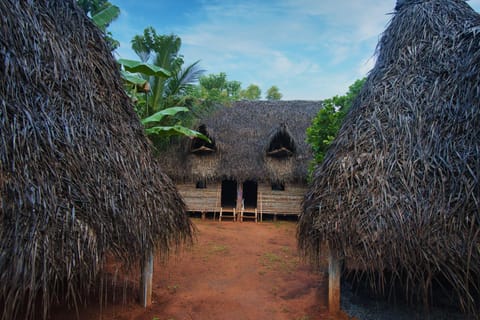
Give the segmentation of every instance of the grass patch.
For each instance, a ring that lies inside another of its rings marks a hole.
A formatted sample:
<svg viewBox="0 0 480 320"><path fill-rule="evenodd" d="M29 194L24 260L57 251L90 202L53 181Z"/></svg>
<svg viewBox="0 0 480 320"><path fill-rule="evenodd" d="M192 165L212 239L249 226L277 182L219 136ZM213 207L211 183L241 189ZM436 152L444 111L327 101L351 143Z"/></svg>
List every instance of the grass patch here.
<svg viewBox="0 0 480 320"><path fill-rule="evenodd" d="M202 260L205 262L209 260L209 258L213 256L213 255L217 256L228 255L230 252L229 246L211 243L210 243L206 245L208 246L202 248L203 250Z"/></svg>
<svg viewBox="0 0 480 320"><path fill-rule="evenodd" d="M229 253L229 249L227 246L223 245L214 244L216 245L212 245L209 249L209 253L214 254L225 254Z"/></svg>
<svg viewBox="0 0 480 320"><path fill-rule="evenodd" d="M268 270L273 270L282 271L290 273L294 271L298 264L298 257L293 257L286 252L290 250L287 247L281 248L282 254L278 254L271 252L264 253L261 257L260 261L263 267Z"/></svg>
<svg viewBox="0 0 480 320"><path fill-rule="evenodd" d="M292 225L292 222L284 221L280 221L276 220L278 221L273 222L273 224L276 228L289 227Z"/></svg>

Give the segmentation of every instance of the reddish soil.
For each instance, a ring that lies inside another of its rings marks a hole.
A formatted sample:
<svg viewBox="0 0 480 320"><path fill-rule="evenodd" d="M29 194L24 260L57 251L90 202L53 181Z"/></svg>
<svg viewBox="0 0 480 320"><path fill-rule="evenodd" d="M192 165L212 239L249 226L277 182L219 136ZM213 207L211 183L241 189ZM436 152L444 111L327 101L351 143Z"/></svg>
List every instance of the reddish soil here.
<svg viewBox="0 0 480 320"><path fill-rule="evenodd" d="M256 224L252 222L223 222L194 219L197 230L197 240L192 248L188 248L176 255L171 257L167 263L155 261L153 283L153 302L151 307L143 308L135 301L137 292L129 292L125 303L120 302L117 294L117 303L108 303L101 313L97 303L80 310L80 319L93 320L101 319L170 320L221 320L275 319L284 320L338 319L326 315L325 300L326 284L321 281L322 277L301 261L297 254L295 233L296 225L292 222L268 222ZM52 316L53 320L75 319L75 311L57 309Z"/></svg>

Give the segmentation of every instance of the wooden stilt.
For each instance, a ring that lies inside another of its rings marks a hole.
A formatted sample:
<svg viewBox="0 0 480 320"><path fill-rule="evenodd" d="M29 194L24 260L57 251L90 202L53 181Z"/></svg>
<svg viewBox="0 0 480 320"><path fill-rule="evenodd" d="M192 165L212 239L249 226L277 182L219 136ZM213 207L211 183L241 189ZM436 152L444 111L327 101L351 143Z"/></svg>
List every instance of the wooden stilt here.
<svg viewBox="0 0 480 320"><path fill-rule="evenodd" d="M236 208L235 208L237 212L241 212L241 211L243 207L243 199L244 201L243 194L243 183L238 183L237 190L237 203Z"/></svg>
<svg viewBox="0 0 480 320"><path fill-rule="evenodd" d="M153 268L153 262L154 258L153 251L149 251L151 252L146 253L143 259L141 267L142 271L140 287L140 302L142 306L146 308L151 305L152 301L152 290Z"/></svg>
<svg viewBox="0 0 480 320"><path fill-rule="evenodd" d="M336 314L340 312L340 302L341 292L340 288L341 268L341 262L336 253L330 248L329 253L328 261L329 265L328 271L329 275L329 282L328 286L329 290L328 299L329 310L330 314Z"/></svg>
<svg viewBox="0 0 480 320"><path fill-rule="evenodd" d="M324 242L321 247L321 251L325 256L319 259L319 272L321 284L319 286L316 293L318 304L319 302L321 312L327 312L329 304L329 265L328 260L325 253L329 253L328 244Z"/></svg>

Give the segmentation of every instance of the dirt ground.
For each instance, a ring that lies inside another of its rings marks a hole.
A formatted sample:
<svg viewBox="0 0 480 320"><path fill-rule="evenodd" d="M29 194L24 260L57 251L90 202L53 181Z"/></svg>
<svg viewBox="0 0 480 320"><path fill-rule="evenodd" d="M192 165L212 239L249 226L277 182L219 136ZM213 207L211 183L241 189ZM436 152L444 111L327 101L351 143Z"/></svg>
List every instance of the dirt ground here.
<svg viewBox="0 0 480 320"><path fill-rule="evenodd" d="M153 281L153 306L143 309L135 300L138 294L134 292L127 293L129 298L116 298L116 303L108 303L101 313L97 302L79 311L80 319L155 320L222 320L226 319L233 320L265 319L290 320L338 319L327 315L324 301L325 297L326 284L321 281L322 277L301 261L297 254L295 233L297 225L293 222L266 222L262 223L219 221L193 219L198 230L197 240L192 248L185 249L176 256L172 256L166 264L159 261L155 261ZM75 311L57 309L52 316L53 320L75 319Z"/></svg>

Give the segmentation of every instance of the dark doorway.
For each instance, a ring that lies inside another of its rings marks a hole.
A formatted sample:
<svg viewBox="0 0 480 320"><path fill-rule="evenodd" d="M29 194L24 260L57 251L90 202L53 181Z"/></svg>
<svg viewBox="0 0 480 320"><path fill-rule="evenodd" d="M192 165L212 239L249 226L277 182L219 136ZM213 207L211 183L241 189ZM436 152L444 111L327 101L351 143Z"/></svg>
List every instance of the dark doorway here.
<svg viewBox="0 0 480 320"><path fill-rule="evenodd" d="M247 208L256 208L257 206L257 197L258 185L256 181L254 181L248 180L243 183L243 191L244 207Z"/></svg>
<svg viewBox="0 0 480 320"><path fill-rule="evenodd" d="M234 208L236 207L237 199L237 182L234 180L223 180L222 182L221 199L221 206L225 208L226 207Z"/></svg>

